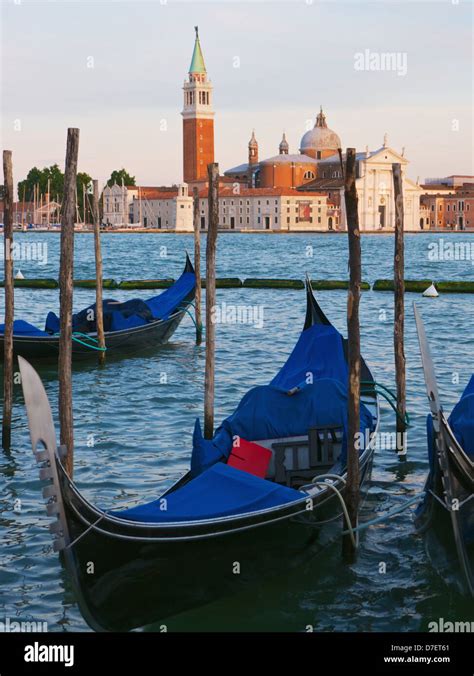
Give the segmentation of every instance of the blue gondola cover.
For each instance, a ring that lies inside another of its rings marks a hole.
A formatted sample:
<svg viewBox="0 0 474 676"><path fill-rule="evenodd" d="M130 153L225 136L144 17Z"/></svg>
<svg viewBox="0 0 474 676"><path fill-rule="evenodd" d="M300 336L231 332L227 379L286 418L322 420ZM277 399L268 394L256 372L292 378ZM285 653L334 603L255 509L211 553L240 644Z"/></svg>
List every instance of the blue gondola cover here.
<svg viewBox="0 0 474 676"><path fill-rule="evenodd" d="M23 320L15 320L13 323L13 331L14 335L23 336L30 336L34 337L41 336L47 336L48 334L42 331L35 326ZM0 323L0 334L3 335L4 333L5 325Z"/></svg>
<svg viewBox="0 0 474 676"><path fill-rule="evenodd" d="M194 272L184 272L176 282L175 284L167 289L159 295L145 301L148 306L151 310L155 318L163 319L167 319L191 292L195 285L196 278Z"/></svg>
<svg viewBox="0 0 474 676"><path fill-rule="evenodd" d="M470 380L462 395L460 400L453 410L448 420L451 427L457 440L466 453L471 456L474 456L474 375L472 375Z"/></svg>
<svg viewBox="0 0 474 676"><path fill-rule="evenodd" d="M181 488L165 497L146 504L125 510L108 512L113 516L133 521L153 523L189 521L216 518L253 512L301 500L305 496L296 490L262 479L222 463L217 463Z"/></svg>
<svg viewBox="0 0 474 676"><path fill-rule="evenodd" d="M121 303L111 300L104 300L104 328L106 332L124 330L144 325L152 321L168 319L170 315L183 305L184 301L193 290L196 278L194 272L183 272L176 282L168 289L162 293L146 300L134 299ZM22 320L15 320L14 325L14 335L42 337L59 333L60 329L60 319L54 312L50 311L46 318L44 331ZM94 311L91 316L95 318L95 303L73 315L73 331L84 333L96 333L95 321L88 319L90 310ZM0 335L4 333L4 325L0 325Z"/></svg>
<svg viewBox="0 0 474 676"><path fill-rule="evenodd" d="M234 413L223 421L212 440L204 440L198 420L195 425L191 463L191 471L195 476L218 461L226 459L230 454L234 437L238 436L250 441L292 437L306 435L310 427L338 427L344 430L341 463L345 463L346 454L347 408L347 382L348 372L343 350L342 338L335 328L329 325L315 325L303 332L288 360L270 385L255 387L245 395ZM361 432L364 437L365 429L373 429L373 419L369 410L361 403ZM290 397L287 392L297 385L300 389Z"/></svg>

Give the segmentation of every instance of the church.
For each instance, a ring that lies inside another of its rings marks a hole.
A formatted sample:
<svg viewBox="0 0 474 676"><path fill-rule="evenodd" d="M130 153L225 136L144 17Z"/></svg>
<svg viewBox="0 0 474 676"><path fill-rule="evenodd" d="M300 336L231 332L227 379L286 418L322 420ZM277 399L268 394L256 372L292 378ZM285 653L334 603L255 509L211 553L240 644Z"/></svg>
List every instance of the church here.
<svg viewBox="0 0 474 676"><path fill-rule="evenodd" d="M269 191L279 191L282 205L286 205L285 193L318 200L323 197L328 215L323 222L312 221L288 220L285 212L273 218L270 229L282 230L287 229L344 230L346 226L344 207L344 190L339 151L343 146L339 135L328 126L326 115L321 107L313 128L304 133L299 143L298 152L290 152L290 144L284 133L278 147L278 154L260 160L258 140L254 129L247 147L247 161L226 170L221 178L221 185L228 190L232 184L243 198L248 190L255 197L265 199ZM425 191L405 175L408 163L403 149L400 153L389 147L386 134L382 146L372 151L368 149L357 154L357 188L359 200L359 218L361 231L381 231L393 229L395 220L393 186L392 163L399 162L402 166L405 213L405 229L420 230L420 197ZM213 89L208 77L198 32L196 27L195 45L187 80L184 85L183 130L183 181L191 187L195 185L202 191L207 186L207 164L214 162L214 126ZM261 223L233 222L236 229L260 229ZM220 227L231 227L229 223L220 222Z"/></svg>
<svg viewBox="0 0 474 676"><path fill-rule="evenodd" d="M344 204L344 185L339 150L343 147L340 136L328 126L326 115L321 106L313 127L305 132L300 139L297 152L292 152L286 134L274 145L278 152L262 160L255 129L242 155L248 160L226 170L220 178L219 193L219 228L231 231L315 232L342 231L347 228ZM202 231L208 227L207 166L215 161L213 87L208 75L197 26L195 40L189 71L183 86L182 132L183 144L183 171L182 182L171 187L109 186L103 192L104 222L111 227L138 227L181 232L193 232L193 189L197 188L199 196L199 221ZM408 162L403 149L400 153L389 146L386 134L380 148L357 153L356 167L360 230L370 232L392 231L395 223L392 163L400 163L402 167L406 230L419 230L428 219L425 206L420 209L420 196L426 191L406 176Z"/></svg>

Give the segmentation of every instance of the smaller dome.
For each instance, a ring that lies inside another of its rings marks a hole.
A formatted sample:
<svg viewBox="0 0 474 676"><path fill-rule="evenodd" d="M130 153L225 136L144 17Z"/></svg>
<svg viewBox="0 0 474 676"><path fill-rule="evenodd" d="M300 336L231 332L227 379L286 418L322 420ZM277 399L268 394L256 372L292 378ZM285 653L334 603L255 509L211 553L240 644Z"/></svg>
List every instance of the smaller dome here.
<svg viewBox="0 0 474 676"><path fill-rule="evenodd" d="M320 113L318 114L314 128L305 133L301 139L300 150L301 153L305 153L309 151L321 151L330 150L336 152L341 146L341 141L338 135L333 131L327 127L326 118L321 107Z"/></svg>
<svg viewBox="0 0 474 676"><path fill-rule="evenodd" d="M286 138L286 134L284 132L283 134L282 141L280 142L279 149L279 154L288 154L289 152L289 146L288 142Z"/></svg>

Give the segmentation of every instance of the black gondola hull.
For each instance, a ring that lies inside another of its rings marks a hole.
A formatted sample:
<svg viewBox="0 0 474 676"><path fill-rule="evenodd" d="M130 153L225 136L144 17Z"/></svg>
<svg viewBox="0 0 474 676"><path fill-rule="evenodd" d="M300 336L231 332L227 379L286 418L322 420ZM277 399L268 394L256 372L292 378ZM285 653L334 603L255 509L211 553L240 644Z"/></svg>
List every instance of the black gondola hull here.
<svg viewBox="0 0 474 676"><path fill-rule="evenodd" d="M165 344L171 337L178 327L184 316L184 311L179 311L166 320L160 320L133 329L106 333L105 338L107 355L129 355L139 351ZM13 343L14 357L21 356L31 361L44 360L57 360L59 352L59 336L35 338L15 336ZM72 356L74 360L86 360L91 358L97 358L97 350L92 347L86 346L73 340L72 347ZM2 334L0 338L0 350L3 355L4 338ZM89 334L94 338L96 334Z"/></svg>
<svg viewBox="0 0 474 676"><path fill-rule="evenodd" d="M414 521L418 531L423 535L426 552L436 571L448 584L457 588L460 593L468 595L473 594L474 584L474 503L470 486L474 477L461 471L462 459L456 455L456 441L450 429L442 418L441 427L448 451L444 457L436 455L434 466L430 472L425 487L426 495Z"/></svg>
<svg viewBox="0 0 474 676"><path fill-rule="evenodd" d="M281 509L271 515L254 515L246 519L218 520L205 526L164 528L159 526L154 529L140 528L133 524L100 522L94 507L85 502L60 467L69 533L72 542L79 538L75 544L62 552L62 560L73 582L74 591L83 615L91 628L101 631L124 631L154 623L164 623L174 615L234 594L299 566L316 555L339 536L342 522L340 503L334 493L326 493L313 501L313 510L305 510L305 504ZM372 468L373 450L365 452L361 472L361 490L365 493ZM142 539L125 541L114 537L113 533ZM84 534L89 525L94 523L98 525ZM317 524L329 519L331 523L321 526ZM107 534L96 529L104 529Z"/></svg>
<svg viewBox="0 0 474 676"><path fill-rule="evenodd" d="M125 356L167 343L178 327L184 316L187 306L195 299L195 286L190 293L175 307L168 318L151 321L144 325L118 331L111 331L105 332L105 341L107 356ZM22 356L29 361L46 360L52 360L57 361L59 352L59 334L33 336L13 335L13 347L14 357ZM96 340L97 333L89 333L86 337L78 336L72 340L72 358L76 361L82 361L92 358L97 358ZM186 255L186 263L183 273L190 272L195 272L188 255ZM4 337L3 332L0 336L0 359L3 360L4 348Z"/></svg>

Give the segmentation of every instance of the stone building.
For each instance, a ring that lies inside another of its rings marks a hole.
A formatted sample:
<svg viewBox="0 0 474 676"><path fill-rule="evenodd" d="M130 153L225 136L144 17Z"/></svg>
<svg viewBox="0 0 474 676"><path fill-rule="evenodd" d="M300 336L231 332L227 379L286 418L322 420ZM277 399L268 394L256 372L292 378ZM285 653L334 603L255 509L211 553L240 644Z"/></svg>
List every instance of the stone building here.
<svg viewBox="0 0 474 676"><path fill-rule="evenodd" d="M451 188L449 192L438 190L439 186L423 194L421 198L421 205L425 211L423 215L425 228L435 229L464 230L474 229L474 183L467 182L462 185L457 185ZM435 184L427 184L433 186Z"/></svg>
<svg viewBox="0 0 474 676"><path fill-rule="evenodd" d="M404 151L401 155L388 146L387 136L385 136L383 147L373 151L366 150L356 154L356 185L358 196L359 223L362 231L380 231L393 229L395 222L395 212L392 163L401 163L404 200L404 214L405 230L410 231L420 230L420 197L423 192L422 188L406 176L407 160L404 156ZM319 178L297 189L301 192L308 190L327 190L332 202L340 207L342 228L346 227L344 204L344 185L339 154L334 154L321 160L318 164ZM342 161L345 162L345 154Z"/></svg>
<svg viewBox="0 0 474 676"><path fill-rule="evenodd" d="M258 189L241 187L221 186L219 193L219 228L234 231L277 231L281 232L296 231L328 231L328 216L329 210L334 219L332 205L328 205L327 197L324 193L310 192L303 194L295 190L280 188L262 188ZM199 195L200 201L200 225L203 230L208 228L208 202L206 190L201 190Z"/></svg>
<svg viewBox="0 0 474 676"><path fill-rule="evenodd" d="M193 232L193 199L189 194L187 184L181 184L175 188L163 189L148 189L146 200L137 195L133 198L130 207L130 223L140 225L146 228L179 232Z"/></svg>

